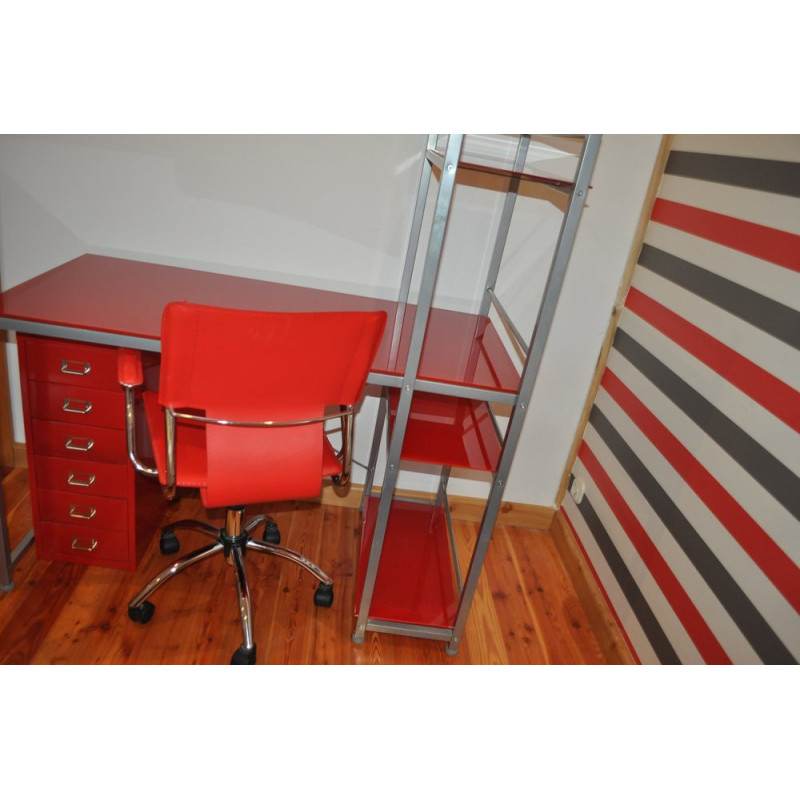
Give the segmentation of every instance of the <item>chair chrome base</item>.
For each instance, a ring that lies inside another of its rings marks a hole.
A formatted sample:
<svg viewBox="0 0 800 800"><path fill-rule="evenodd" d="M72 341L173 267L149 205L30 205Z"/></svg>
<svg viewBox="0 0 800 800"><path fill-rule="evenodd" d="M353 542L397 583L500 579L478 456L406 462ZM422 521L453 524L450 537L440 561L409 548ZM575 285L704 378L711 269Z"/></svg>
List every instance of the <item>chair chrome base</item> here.
<svg viewBox="0 0 800 800"><path fill-rule="evenodd" d="M245 510L242 505L226 509L226 527L220 530L200 521L182 520L165 527L160 544L162 553L177 552L177 541L174 536L175 529L192 528L215 539L214 543L198 549L175 561L154 577L129 603L128 613L131 620L145 625L152 618L155 608L148 598L161 586L188 568L221 552L235 572L240 616L244 642L231 658L231 664L255 664L256 646L254 641L250 591L245 566L245 552L253 551L286 559L306 569L320 582L314 597L315 606L330 607L333 601L333 580L315 564L299 553L279 544L279 535L274 521L263 515L258 515L245 524ZM255 541L250 534L263 522L265 526L264 537L267 541Z"/></svg>

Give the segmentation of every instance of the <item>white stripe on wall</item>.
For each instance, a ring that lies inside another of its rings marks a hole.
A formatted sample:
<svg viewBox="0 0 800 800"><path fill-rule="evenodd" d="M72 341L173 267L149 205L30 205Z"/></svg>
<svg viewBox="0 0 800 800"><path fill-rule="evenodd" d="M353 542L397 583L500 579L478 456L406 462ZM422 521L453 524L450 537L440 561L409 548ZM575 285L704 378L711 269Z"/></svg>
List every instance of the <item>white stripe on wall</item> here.
<svg viewBox="0 0 800 800"><path fill-rule="evenodd" d="M657 222L650 222L645 241L657 248L698 266L721 277L735 282L766 297L800 311L800 297L798 291L798 274L791 270Z"/></svg>
<svg viewBox="0 0 800 800"><path fill-rule="evenodd" d="M660 198L680 203L760 225L800 234L800 221L797 217L797 199L789 196L776 195L758 190L736 187L725 184L674 175L665 175L659 193Z"/></svg>

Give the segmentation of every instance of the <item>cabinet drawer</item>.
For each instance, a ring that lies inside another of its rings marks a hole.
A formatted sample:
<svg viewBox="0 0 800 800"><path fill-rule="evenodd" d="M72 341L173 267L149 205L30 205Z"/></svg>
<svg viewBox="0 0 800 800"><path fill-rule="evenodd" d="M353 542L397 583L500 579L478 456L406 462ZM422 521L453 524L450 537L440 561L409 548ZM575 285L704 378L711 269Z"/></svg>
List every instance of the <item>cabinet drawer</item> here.
<svg viewBox="0 0 800 800"><path fill-rule="evenodd" d="M78 534L100 528L124 532L127 532L127 503L125 499L86 495L78 493L49 490L38 491L39 516L42 520L75 526Z"/></svg>
<svg viewBox="0 0 800 800"><path fill-rule="evenodd" d="M89 386L79 387L67 384L29 381L29 395L30 413L35 418L65 422L125 429L125 415L124 394L121 389L113 391L99 389Z"/></svg>
<svg viewBox="0 0 800 800"><path fill-rule="evenodd" d="M25 337L25 343L28 378L35 380L82 386L111 389L118 386L117 375L117 348L108 346L77 343L65 340Z"/></svg>
<svg viewBox="0 0 800 800"><path fill-rule="evenodd" d="M127 463L126 431L105 428L39 420L33 419L32 423L34 452L38 455L64 457L77 462L89 461L106 462L120 464Z"/></svg>
<svg viewBox="0 0 800 800"><path fill-rule="evenodd" d="M122 498L128 498L128 484L129 468L127 464L115 464L50 457L38 457L35 463L37 487L41 490L69 491L78 495L97 495Z"/></svg>
<svg viewBox="0 0 800 800"><path fill-rule="evenodd" d="M86 531L74 526L43 522L36 533L37 551L41 557L56 560L77 561L83 563L101 562L105 564L109 562L120 562L120 566L129 560L129 541L126 535L117 531L101 529Z"/></svg>

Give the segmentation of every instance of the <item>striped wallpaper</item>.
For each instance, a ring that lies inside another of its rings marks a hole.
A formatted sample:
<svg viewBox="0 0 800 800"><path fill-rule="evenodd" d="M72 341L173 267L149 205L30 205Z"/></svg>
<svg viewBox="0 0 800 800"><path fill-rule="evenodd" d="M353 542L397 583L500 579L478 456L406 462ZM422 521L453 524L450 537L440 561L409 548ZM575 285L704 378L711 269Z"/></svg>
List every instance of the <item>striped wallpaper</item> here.
<svg viewBox="0 0 800 800"><path fill-rule="evenodd" d="M708 136L675 136L613 344L570 479L585 482L585 496L578 505L568 493L561 508L639 662L647 664L794 664L800 660L800 163L800 136Z"/></svg>

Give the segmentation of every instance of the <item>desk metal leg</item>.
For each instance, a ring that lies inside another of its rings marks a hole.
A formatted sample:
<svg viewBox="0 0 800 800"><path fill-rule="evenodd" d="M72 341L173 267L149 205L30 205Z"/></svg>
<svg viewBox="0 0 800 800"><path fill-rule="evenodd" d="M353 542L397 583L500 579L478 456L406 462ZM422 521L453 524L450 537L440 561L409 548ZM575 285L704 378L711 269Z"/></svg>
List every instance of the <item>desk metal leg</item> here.
<svg viewBox="0 0 800 800"><path fill-rule="evenodd" d="M2 485L0 483L0 589L7 591L13 588L12 571L13 573L13 563L8 533L4 499L2 489Z"/></svg>
<svg viewBox="0 0 800 800"><path fill-rule="evenodd" d="M2 491L0 488L0 590L9 591L14 588L13 577L13 570L16 563L33 541L34 535L33 528L26 534L12 552L10 546L4 500Z"/></svg>
<svg viewBox="0 0 800 800"><path fill-rule="evenodd" d="M34 540L34 530L29 530L10 554L8 552L7 532L4 529L3 536L3 553L0 559L0 590L5 591L9 591L14 588L13 577L13 569L18 561Z"/></svg>

